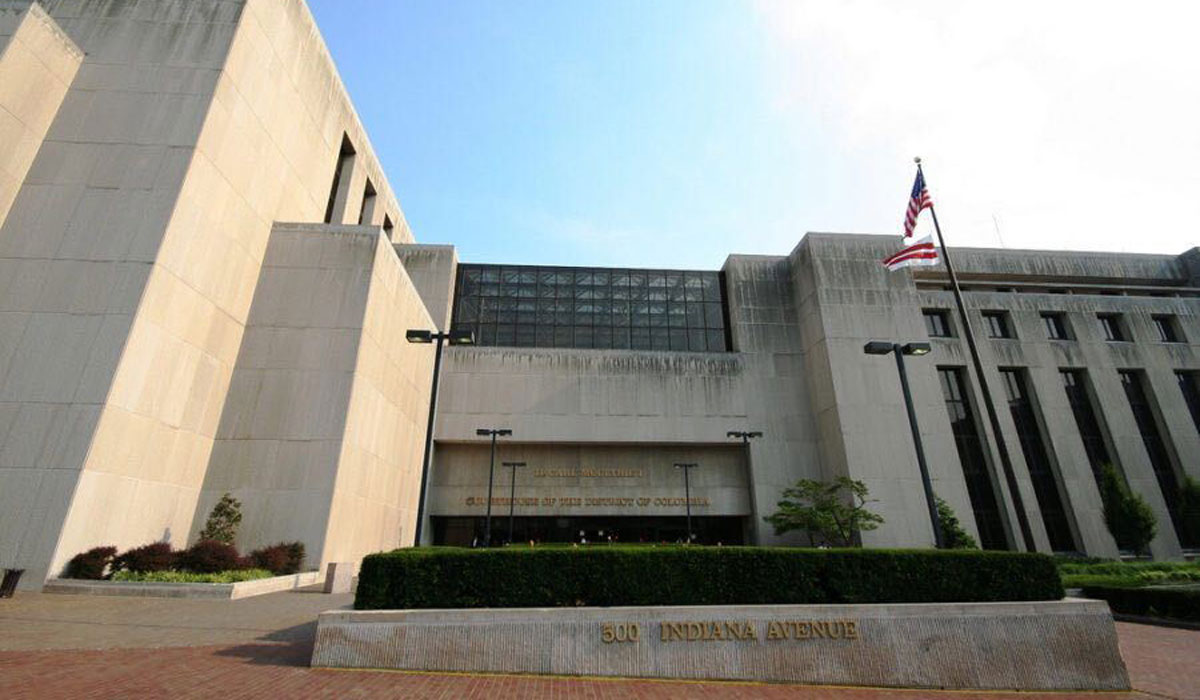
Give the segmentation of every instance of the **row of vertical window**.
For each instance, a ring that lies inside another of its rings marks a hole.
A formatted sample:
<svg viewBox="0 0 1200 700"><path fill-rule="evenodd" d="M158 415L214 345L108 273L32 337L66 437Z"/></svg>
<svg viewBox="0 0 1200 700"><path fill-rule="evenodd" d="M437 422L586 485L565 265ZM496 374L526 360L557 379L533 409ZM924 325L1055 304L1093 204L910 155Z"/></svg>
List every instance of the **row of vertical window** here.
<svg viewBox="0 0 1200 700"><path fill-rule="evenodd" d="M344 134L336 163L324 218L324 223L333 223L334 212L340 191L343 186L343 179L348 183L356 162L356 151L347 134ZM365 183L357 221L358 225L371 224L377 204L377 192L369 177ZM384 214L382 227L386 236L391 239L393 235L394 225L389 215Z"/></svg>
<svg viewBox="0 0 1200 700"><path fill-rule="evenodd" d="M1105 341L1116 342L1128 341L1132 338L1122 313L1098 313L1095 318L1100 335ZM981 312L984 334L990 338L1006 339L1017 338L1008 311L987 310ZM1154 314L1151 318L1159 343L1182 343L1186 341L1177 317L1167 314ZM1076 337L1070 333L1065 312L1041 312L1041 317L1046 338L1053 340L1072 340ZM927 332L930 337L954 337L948 311L943 309L924 309L923 314Z"/></svg>
<svg viewBox="0 0 1200 700"><path fill-rule="evenodd" d="M725 297L719 272L484 265L460 265L457 279L452 325L455 330L474 330L479 345L573 348L728 352Z"/></svg>
<svg viewBox="0 0 1200 700"><path fill-rule="evenodd" d="M1050 544L1054 551L1080 551L1079 543L1072 527L1066 498L1045 441L1026 370L1019 368L1004 368L1000 370L1006 397ZM941 387L982 546L991 549L1005 549L1007 542L997 496L998 491L987 466L981 435L968 397L966 371L960 367L938 368ZM1141 372L1137 370L1119 370L1120 380L1176 532L1184 548L1200 548L1200 542L1190 540L1187 528L1182 526L1179 498L1180 485ZM1112 458L1102 425L1103 418L1093 405L1085 369L1060 369L1061 380L1096 482L1100 485L1102 465L1111 464L1120 472L1120 467ZM1200 431L1200 371L1176 371L1176 377L1196 429Z"/></svg>

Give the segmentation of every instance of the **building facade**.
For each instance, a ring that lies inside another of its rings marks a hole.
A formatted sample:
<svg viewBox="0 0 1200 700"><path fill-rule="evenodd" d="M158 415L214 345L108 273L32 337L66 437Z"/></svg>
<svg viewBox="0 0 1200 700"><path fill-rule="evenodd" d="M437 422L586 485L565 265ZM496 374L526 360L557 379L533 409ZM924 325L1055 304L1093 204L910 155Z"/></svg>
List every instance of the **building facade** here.
<svg viewBox="0 0 1200 700"><path fill-rule="evenodd" d="M301 539L314 567L414 542L434 361L433 346L404 342L408 329L472 330L479 343L444 350L422 540L466 544L482 536L492 453L480 428L504 428L491 481L494 537L548 540L676 540L684 535L688 510L702 542L788 544L761 521L796 479L849 476L866 482L885 525L861 536L868 546L929 546L932 536L895 365L862 352L867 340L929 341L933 351L909 363L914 399L936 491L988 547L1019 548L1012 494L1002 477L944 274L938 269L888 274L880 264L897 237L810 233L786 257L731 255L719 272L459 264L453 246L416 244L304 2L295 0L0 0L0 567L27 569L21 585L37 587L85 548L193 541L210 507L227 491L244 503L240 548ZM1159 516L1155 556L1180 557L1177 493L1186 475L1200 478L1200 248L1174 256L960 249L955 254L1021 497L1039 550L1117 554L1101 519L1094 469L1111 462ZM747 444L727 437L729 431L763 432Z"/></svg>

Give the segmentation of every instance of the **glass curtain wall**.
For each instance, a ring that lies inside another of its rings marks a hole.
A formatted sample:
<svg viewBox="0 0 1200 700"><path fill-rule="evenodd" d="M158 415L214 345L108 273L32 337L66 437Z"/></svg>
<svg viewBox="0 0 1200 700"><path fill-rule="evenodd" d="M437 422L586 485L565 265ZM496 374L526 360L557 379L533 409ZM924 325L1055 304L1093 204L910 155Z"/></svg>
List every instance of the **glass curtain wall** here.
<svg viewBox="0 0 1200 700"><path fill-rule="evenodd" d="M459 265L452 325L455 330L474 330L478 345L495 346L724 352L729 350L725 296L719 272L485 265Z"/></svg>

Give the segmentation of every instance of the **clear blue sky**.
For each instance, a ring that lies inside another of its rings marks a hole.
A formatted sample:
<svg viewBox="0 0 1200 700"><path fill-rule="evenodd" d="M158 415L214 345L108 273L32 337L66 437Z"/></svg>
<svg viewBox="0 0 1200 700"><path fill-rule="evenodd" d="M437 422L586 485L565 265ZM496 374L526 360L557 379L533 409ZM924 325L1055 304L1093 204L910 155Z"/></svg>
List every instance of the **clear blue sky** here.
<svg viewBox="0 0 1200 700"><path fill-rule="evenodd" d="M907 11L886 2L683 0L308 0L418 241L454 243L462 261L718 268L729 253L786 254L808 230L897 234L912 176L911 155L922 154L941 221L953 244L1180 252L1196 242L1200 184L1193 164L1200 160L1199 107L1188 66L1200 65L1190 47L1175 54L1145 49L1173 39L1161 16L1129 19L1117 9L1084 32L1073 9L1039 14L1042 29L1030 30L1018 12L960 9L958 3L934 3ZM1095 155L1116 139L1131 163L1190 161L1189 168L1124 169L1120 157ZM1175 117L1150 132L1180 128L1177 137L1146 136L1145 119L1168 109ZM1161 77L1131 88L1121 78L1149 71ZM1121 204L1103 193L1118 186L1134 198ZM1114 113L1112 103L1127 100L1145 111ZM1127 235L1137 225L1154 226L1158 235ZM1106 104L1104 119L1095 120L1094 102ZM1145 21L1145 46L1139 46L1139 21ZM1183 71L1172 93L1172 70Z"/></svg>

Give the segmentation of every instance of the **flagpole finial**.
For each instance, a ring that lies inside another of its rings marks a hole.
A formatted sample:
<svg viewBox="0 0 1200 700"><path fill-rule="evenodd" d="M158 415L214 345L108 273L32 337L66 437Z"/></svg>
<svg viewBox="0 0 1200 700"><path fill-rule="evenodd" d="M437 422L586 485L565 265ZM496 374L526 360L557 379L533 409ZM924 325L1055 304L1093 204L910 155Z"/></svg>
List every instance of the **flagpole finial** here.
<svg viewBox="0 0 1200 700"><path fill-rule="evenodd" d="M921 159L918 155L917 157L914 157L914 162L919 165L921 163Z"/></svg>

